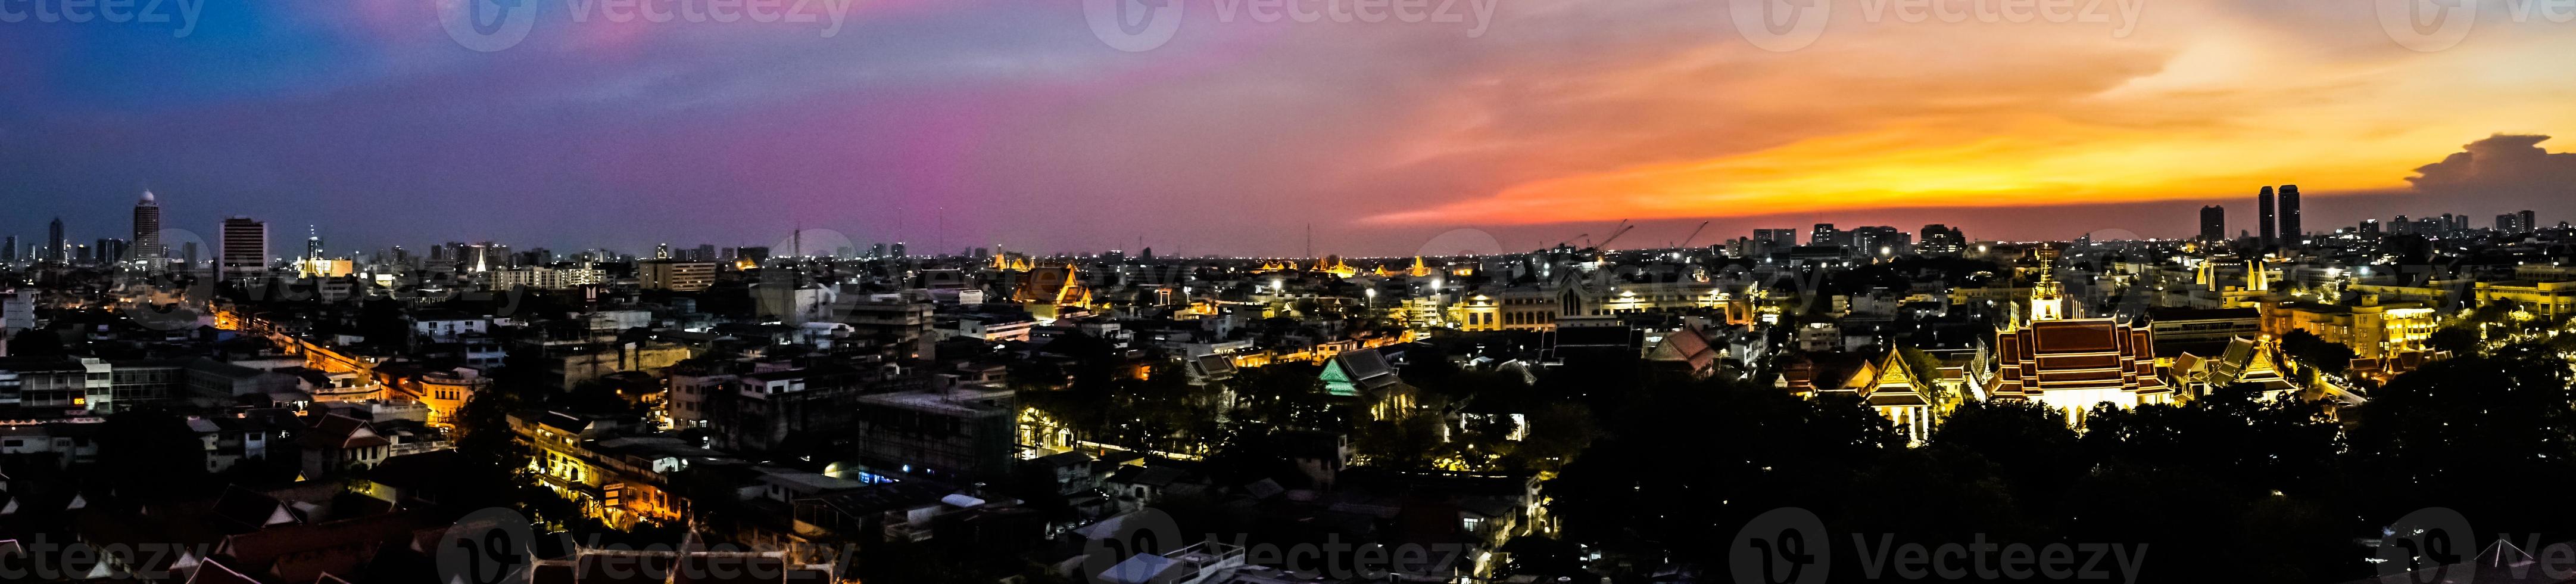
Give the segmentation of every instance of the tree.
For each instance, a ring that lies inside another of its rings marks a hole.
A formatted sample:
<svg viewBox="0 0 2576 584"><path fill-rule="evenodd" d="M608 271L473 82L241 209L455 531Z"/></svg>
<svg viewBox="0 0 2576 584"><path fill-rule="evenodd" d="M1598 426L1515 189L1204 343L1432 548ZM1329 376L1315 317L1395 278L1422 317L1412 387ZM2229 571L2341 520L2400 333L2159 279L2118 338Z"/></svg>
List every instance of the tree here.
<svg viewBox="0 0 2576 584"><path fill-rule="evenodd" d="M108 416L100 428L96 467L116 493L131 500L148 501L201 492L210 487L206 468L205 447L198 434L190 429L185 420L174 414L149 410L131 410Z"/></svg>
<svg viewBox="0 0 2576 584"><path fill-rule="evenodd" d="M2327 341L2305 330L2292 330L2282 336L2280 343L2282 351L2297 361L2317 370L2331 374L2340 374L2348 368L2352 360L2358 357L2357 353L2348 346Z"/></svg>

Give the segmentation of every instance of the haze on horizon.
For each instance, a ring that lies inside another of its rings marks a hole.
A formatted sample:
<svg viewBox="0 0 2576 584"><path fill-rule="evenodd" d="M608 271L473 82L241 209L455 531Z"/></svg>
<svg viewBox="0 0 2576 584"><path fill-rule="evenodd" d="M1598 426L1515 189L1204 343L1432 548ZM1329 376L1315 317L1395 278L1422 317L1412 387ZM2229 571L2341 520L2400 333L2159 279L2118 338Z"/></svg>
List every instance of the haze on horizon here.
<svg viewBox="0 0 2576 584"><path fill-rule="evenodd" d="M2065 238L2107 228L2154 238L2191 235L2197 204L2230 204L2231 232L2251 223L2251 196L2260 185L2301 184L2312 228L2327 231L2365 217L2537 210L2547 224L2576 217L2576 156L2549 153L2544 136L2576 136L2576 78L2552 57L2576 53L2576 25L2490 1L2458 43L2425 52L2395 39L2372 2L2105 1L2105 22L1906 21L1881 0L1833 0L1830 22L1812 42L1782 52L1755 46L1719 0L1460 0L1461 22L1255 22L1235 0L1180 0L1185 15L1167 43L1128 52L1094 30L1080 1L859 0L840 22L608 22L590 0L538 0L526 39L492 52L473 50L443 26L436 3L208 0L192 23L3 22L0 26L0 198L10 209L0 234L40 237L47 218L63 216L76 239L121 235L126 207L144 187L161 193L171 227L209 233L222 215L258 216L285 234L318 224L336 251L478 239L557 248L768 244L798 226L940 251L987 245L1048 252L1149 246L1185 254L1296 255L1311 224L1318 251L1366 256L1434 252L1433 236L1464 227L1495 233L1504 249L1538 248L1630 218L1654 227L1621 246L1667 244L1700 220L1715 219L1702 245L1758 227L1952 223L1977 238ZM1934 6L1979 10L1976 0L1939 0Z"/></svg>

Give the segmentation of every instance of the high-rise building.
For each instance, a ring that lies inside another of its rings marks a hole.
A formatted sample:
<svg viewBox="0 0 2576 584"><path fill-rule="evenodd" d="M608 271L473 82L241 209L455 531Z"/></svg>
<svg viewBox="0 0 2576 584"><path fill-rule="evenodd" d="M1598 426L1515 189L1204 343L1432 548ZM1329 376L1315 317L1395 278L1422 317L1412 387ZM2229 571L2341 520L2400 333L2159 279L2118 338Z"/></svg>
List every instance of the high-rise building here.
<svg viewBox="0 0 2576 584"><path fill-rule="evenodd" d="M686 261L663 259L636 262L639 285L644 289L683 291L706 290L713 282L716 271L716 264L712 262Z"/></svg>
<svg viewBox="0 0 2576 584"><path fill-rule="evenodd" d="M1841 233L1832 223L1820 223L1813 226L1808 246L1828 246L1845 244Z"/></svg>
<svg viewBox="0 0 2576 584"><path fill-rule="evenodd" d="M2519 224L2521 217L2516 213L2507 213L2496 216L2495 223L2495 229L2500 232L2508 234L2520 232L2524 230Z"/></svg>
<svg viewBox="0 0 2576 584"><path fill-rule="evenodd" d="M47 247L38 259L47 260L63 263L68 263L70 256L63 224L60 218L56 217L49 224Z"/></svg>
<svg viewBox="0 0 2576 584"><path fill-rule="evenodd" d="M163 262L166 252L160 240L161 211L155 195L148 190L143 192L141 198L134 207L132 216L133 226L131 253L133 262L138 268L148 271L157 271L164 268Z"/></svg>
<svg viewBox="0 0 2576 584"><path fill-rule="evenodd" d="M2284 185L2280 187L2278 203L2280 230L2283 245L2294 246L2302 244L2304 240L2304 233L2301 221L2301 208L2299 191L2297 185Z"/></svg>
<svg viewBox="0 0 2576 584"><path fill-rule="evenodd" d="M92 264L103 267L113 265L128 257L128 242L124 240L115 238L101 238L96 241L92 251L94 255L90 259Z"/></svg>
<svg viewBox="0 0 2576 584"><path fill-rule="evenodd" d="M2523 210L2518 213L2520 217L2520 225L2524 231L2533 231L2538 229L2539 227L2536 221L2536 214L2531 210Z"/></svg>
<svg viewBox="0 0 2576 584"><path fill-rule="evenodd" d="M2278 239L2277 228L2277 221L2274 190L2272 186L2264 186L2258 196L2258 227L2260 235L2259 244L2267 247L2277 244Z"/></svg>
<svg viewBox="0 0 2576 584"><path fill-rule="evenodd" d="M17 239L14 235L5 237L5 244L0 244L0 262L14 262L18 259L17 248Z"/></svg>
<svg viewBox="0 0 2576 584"><path fill-rule="evenodd" d="M2224 241L2226 237L2224 232L2225 222L2225 212L2223 206L2211 205L2200 208L2200 239L2204 242L2214 243Z"/></svg>
<svg viewBox="0 0 2576 584"><path fill-rule="evenodd" d="M267 269L269 255L268 224L248 217L236 216L224 220L221 227L220 254L218 262L218 278L226 280L263 275Z"/></svg>
<svg viewBox="0 0 2576 584"><path fill-rule="evenodd" d="M2377 239L2382 235L2383 231L2381 221L2374 219L2366 219L2361 222L2358 227L2358 231L2360 236L2365 239Z"/></svg>
<svg viewBox="0 0 2576 584"><path fill-rule="evenodd" d="M1966 239L1962 230L1941 224L1931 224L1923 227L1917 249L1918 253L1929 255L1954 255L1964 252Z"/></svg>

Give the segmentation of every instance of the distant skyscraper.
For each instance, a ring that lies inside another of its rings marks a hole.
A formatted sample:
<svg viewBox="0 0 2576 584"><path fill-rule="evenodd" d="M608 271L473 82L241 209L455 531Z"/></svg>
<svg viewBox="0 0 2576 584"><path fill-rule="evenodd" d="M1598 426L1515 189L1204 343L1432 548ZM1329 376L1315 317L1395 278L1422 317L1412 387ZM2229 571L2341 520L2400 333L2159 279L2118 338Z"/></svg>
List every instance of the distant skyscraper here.
<svg viewBox="0 0 2576 584"><path fill-rule="evenodd" d="M2519 225L2522 217L2517 213L2505 213L2497 216L2495 220L2495 230L2504 233L2519 233L2525 229Z"/></svg>
<svg viewBox="0 0 2576 584"><path fill-rule="evenodd" d="M0 262L13 262L17 260L17 238L14 236L5 236L5 244L0 244Z"/></svg>
<svg viewBox="0 0 2576 584"><path fill-rule="evenodd" d="M905 243L901 242L894 242L889 249L889 255L892 257L906 257Z"/></svg>
<svg viewBox="0 0 2576 584"><path fill-rule="evenodd" d="M2383 231L2381 221L2374 219L2366 219L2361 222L2358 227L2359 234L2365 239L2376 239L2382 235Z"/></svg>
<svg viewBox="0 0 2576 584"><path fill-rule="evenodd" d="M2260 244L2267 247L2276 244L2278 239L2275 200L2273 186L2264 186L2258 196L2258 227L2260 234Z"/></svg>
<svg viewBox="0 0 2576 584"><path fill-rule="evenodd" d="M62 221L58 216L49 223L47 246L40 259L66 263L71 259L68 255L68 246Z"/></svg>
<svg viewBox="0 0 2576 584"><path fill-rule="evenodd" d="M325 255L323 239L318 234L318 227L308 225L308 238L305 243L305 249L303 255L303 259L309 262L323 260Z"/></svg>
<svg viewBox="0 0 2576 584"><path fill-rule="evenodd" d="M2301 218L2300 194L2296 185L2284 185L2280 187L2278 204L2279 208L2280 235L2283 239L2283 244L2291 246L2300 245L2304 239L2304 233Z"/></svg>
<svg viewBox="0 0 2576 584"><path fill-rule="evenodd" d="M2200 211L2200 240L2213 243L2224 241L2226 237L2224 232L2225 222L2225 212L2223 206L2212 205L2203 207Z"/></svg>
<svg viewBox="0 0 2576 584"><path fill-rule="evenodd" d="M2523 210L2518 213L2520 216L2520 226L2526 231L2537 230L2539 227L2536 221L2536 214L2530 210Z"/></svg>
<svg viewBox="0 0 2576 584"><path fill-rule="evenodd" d="M143 192L140 200L133 209L132 260L138 268L148 271L158 271L164 267L162 259L167 256L160 240L161 220L161 211L154 194L147 190Z"/></svg>
<svg viewBox="0 0 2576 584"><path fill-rule="evenodd" d="M266 271L269 253L267 224L248 217L237 216L224 219L221 228L220 253L218 261L218 278L228 280L261 274Z"/></svg>
<svg viewBox="0 0 2576 584"><path fill-rule="evenodd" d="M1841 232L1837 230L1832 223L1819 223L1814 226L1810 236L1809 245L1814 246L1843 245Z"/></svg>

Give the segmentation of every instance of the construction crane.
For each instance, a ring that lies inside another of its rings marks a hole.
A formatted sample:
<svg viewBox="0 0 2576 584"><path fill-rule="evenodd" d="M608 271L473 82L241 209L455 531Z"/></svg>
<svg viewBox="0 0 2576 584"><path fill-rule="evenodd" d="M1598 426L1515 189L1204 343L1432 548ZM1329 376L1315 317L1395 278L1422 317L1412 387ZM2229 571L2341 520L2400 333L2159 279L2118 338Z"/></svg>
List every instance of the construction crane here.
<svg viewBox="0 0 2576 584"><path fill-rule="evenodd" d="M1677 248L1687 247L1692 240L1703 230L1709 225L1710 221L1703 221L1687 236L1677 244L1672 247Z"/></svg>
<svg viewBox="0 0 2576 584"><path fill-rule="evenodd" d="M1627 225L1612 232L1600 242L1579 251L1579 253L1593 253L1601 251L1602 248L1608 245L1626 233L1634 229L1635 225ZM1623 219L1622 224L1626 223Z"/></svg>

